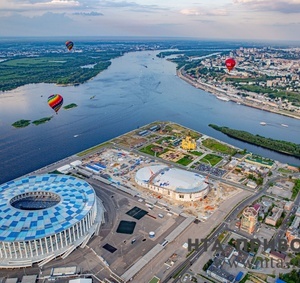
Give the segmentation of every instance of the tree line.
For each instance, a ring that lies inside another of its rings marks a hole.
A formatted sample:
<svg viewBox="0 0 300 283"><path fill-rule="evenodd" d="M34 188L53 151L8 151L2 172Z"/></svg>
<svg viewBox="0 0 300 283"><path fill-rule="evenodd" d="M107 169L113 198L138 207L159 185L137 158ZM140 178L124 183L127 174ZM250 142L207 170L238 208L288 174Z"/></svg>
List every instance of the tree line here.
<svg viewBox="0 0 300 283"><path fill-rule="evenodd" d="M298 144L286 141L273 139L264 137L259 135L254 135L248 132L239 130L231 129L227 127L221 127L213 124L209 124L210 127L227 135L230 137L256 145L279 152L297 157L300 157L300 144Z"/></svg>

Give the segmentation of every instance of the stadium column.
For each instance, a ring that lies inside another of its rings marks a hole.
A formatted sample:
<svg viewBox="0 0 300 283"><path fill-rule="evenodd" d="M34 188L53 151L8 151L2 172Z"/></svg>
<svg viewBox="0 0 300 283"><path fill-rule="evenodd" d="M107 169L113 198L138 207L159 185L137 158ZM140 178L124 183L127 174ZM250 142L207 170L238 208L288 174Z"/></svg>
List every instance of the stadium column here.
<svg viewBox="0 0 300 283"><path fill-rule="evenodd" d="M18 242L19 251L21 259L22 257L23 259L23 255L21 247L20 242Z"/></svg>
<svg viewBox="0 0 300 283"><path fill-rule="evenodd" d="M38 241L34 240L35 246L36 251L35 249L36 253L36 257L37 256L39 255L38 250L37 242Z"/></svg>
<svg viewBox="0 0 300 283"><path fill-rule="evenodd" d="M15 258L17 258L17 250L16 249L15 242L13 242L13 246Z"/></svg>
<svg viewBox="0 0 300 283"><path fill-rule="evenodd" d="M7 258L6 244L7 243L3 243L4 248L5 258Z"/></svg>
<svg viewBox="0 0 300 283"><path fill-rule="evenodd" d="M45 238L42 239L44 239L46 248L47 254L49 254L48 243L46 236Z"/></svg>
<svg viewBox="0 0 300 283"><path fill-rule="evenodd" d="M42 255L44 255L42 243L41 239L39 239L40 248L42 253Z"/></svg>
<svg viewBox="0 0 300 283"><path fill-rule="evenodd" d="M29 247L31 256L32 259L33 255L32 246L32 241L27 242L29 243Z"/></svg>
<svg viewBox="0 0 300 283"><path fill-rule="evenodd" d="M52 252L54 252L53 242L52 238L52 234L50 237L51 251Z"/></svg>
<svg viewBox="0 0 300 283"><path fill-rule="evenodd" d="M55 234L56 248L57 251L59 249L57 237L57 236L56 232Z"/></svg>
<svg viewBox="0 0 300 283"><path fill-rule="evenodd" d="M63 241L62 236L60 231L59 236L61 247L62 249L63 247Z"/></svg>
<svg viewBox="0 0 300 283"><path fill-rule="evenodd" d="M10 243L8 243L9 253L9 258L12 258L12 254L11 247Z"/></svg>
<svg viewBox="0 0 300 283"><path fill-rule="evenodd" d="M82 221L80 221L80 225L81 237L83 236L83 232L85 232L83 230Z"/></svg>
<svg viewBox="0 0 300 283"><path fill-rule="evenodd" d="M2 258L4 257L2 251L2 247L0 247L0 254ZM4 244L2 243L1 243L2 245Z"/></svg>

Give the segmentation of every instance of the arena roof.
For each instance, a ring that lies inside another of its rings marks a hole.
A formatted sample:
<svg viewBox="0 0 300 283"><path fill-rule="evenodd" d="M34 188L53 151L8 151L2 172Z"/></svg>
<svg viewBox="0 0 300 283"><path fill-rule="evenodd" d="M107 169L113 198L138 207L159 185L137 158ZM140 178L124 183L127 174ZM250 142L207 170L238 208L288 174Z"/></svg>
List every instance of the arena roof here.
<svg viewBox="0 0 300 283"><path fill-rule="evenodd" d="M193 193L205 190L209 185L205 183L205 179L203 176L196 173L176 168L170 168L164 165L152 165L154 166L149 166L139 169L136 174L136 179L140 181L148 184L150 180L153 185L154 185L178 192L179 193Z"/></svg>
<svg viewBox="0 0 300 283"><path fill-rule="evenodd" d="M31 176L14 180L1 185L0 188L0 240L9 242L18 241L28 241L45 237L58 233L72 226L86 216L92 208L95 202L95 194L93 188L86 182L71 176L51 174ZM42 209L37 208L32 210L26 210L12 207L11 200L20 196L34 195L35 191L44 194L50 193L59 197L59 202L52 206Z"/></svg>

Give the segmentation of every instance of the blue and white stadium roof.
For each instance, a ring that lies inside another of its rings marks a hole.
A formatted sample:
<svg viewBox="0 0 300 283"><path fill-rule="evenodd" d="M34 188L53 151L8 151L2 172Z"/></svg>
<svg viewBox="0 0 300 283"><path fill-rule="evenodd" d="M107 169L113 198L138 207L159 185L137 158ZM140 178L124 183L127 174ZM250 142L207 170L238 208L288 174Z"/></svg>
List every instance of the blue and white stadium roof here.
<svg viewBox="0 0 300 283"><path fill-rule="evenodd" d="M46 174L26 177L18 179L5 183L0 186L0 241L10 242L19 241L29 241L49 236L63 231L77 223L88 214L95 204L96 198L93 188L86 182L71 176L51 174ZM32 196L33 198L40 193L40 199L44 196L51 195L55 197L57 201L53 206L45 208L35 208L31 210L17 208L12 205L15 199L20 199Z"/></svg>

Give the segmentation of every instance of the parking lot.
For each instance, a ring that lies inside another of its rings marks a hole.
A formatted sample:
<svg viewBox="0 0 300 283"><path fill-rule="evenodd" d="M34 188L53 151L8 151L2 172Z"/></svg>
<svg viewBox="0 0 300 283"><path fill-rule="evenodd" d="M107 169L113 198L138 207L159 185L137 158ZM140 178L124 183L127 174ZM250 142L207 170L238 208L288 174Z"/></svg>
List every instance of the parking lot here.
<svg viewBox="0 0 300 283"><path fill-rule="evenodd" d="M218 168L209 166L210 165L200 164L196 169L200 171L205 172L218 177L222 177L227 171L223 169Z"/></svg>

